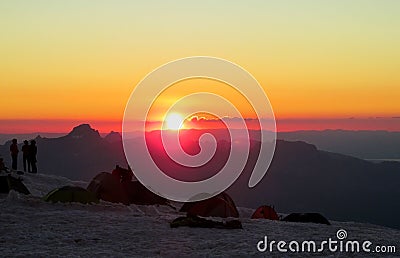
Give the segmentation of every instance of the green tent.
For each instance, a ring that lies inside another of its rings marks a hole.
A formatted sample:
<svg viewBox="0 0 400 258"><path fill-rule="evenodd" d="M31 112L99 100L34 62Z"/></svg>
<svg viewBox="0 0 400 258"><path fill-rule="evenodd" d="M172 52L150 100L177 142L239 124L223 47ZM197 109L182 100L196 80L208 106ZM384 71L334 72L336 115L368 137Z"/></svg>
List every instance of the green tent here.
<svg viewBox="0 0 400 258"><path fill-rule="evenodd" d="M47 194L44 198L45 201L54 203L59 202L68 203L73 202L77 202L85 204L90 203L98 203L99 201L94 194L90 192L83 188L74 186L66 186L59 188L55 189Z"/></svg>
<svg viewBox="0 0 400 258"><path fill-rule="evenodd" d="M0 176L0 193L9 193L10 190L13 190L27 195L31 193L29 191L26 187L22 182L22 180L18 178L14 178L13 176L9 175L5 176Z"/></svg>

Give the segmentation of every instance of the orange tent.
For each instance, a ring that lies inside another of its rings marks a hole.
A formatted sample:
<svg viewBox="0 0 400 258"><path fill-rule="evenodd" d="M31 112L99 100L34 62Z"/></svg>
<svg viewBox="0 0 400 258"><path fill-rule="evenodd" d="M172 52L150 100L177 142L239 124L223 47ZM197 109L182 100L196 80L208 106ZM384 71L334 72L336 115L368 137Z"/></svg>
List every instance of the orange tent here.
<svg viewBox="0 0 400 258"><path fill-rule="evenodd" d="M260 218L274 220L279 220L279 217L274 208L266 205L262 205L264 206L261 206L255 211L251 217L251 219L258 219Z"/></svg>
<svg viewBox="0 0 400 258"><path fill-rule="evenodd" d="M238 211L232 199L228 194L224 193L217 194L218 195L206 200L195 202L185 203L180 210L182 212L187 212L188 217L189 216L215 217L224 217L222 218L231 217L239 217Z"/></svg>

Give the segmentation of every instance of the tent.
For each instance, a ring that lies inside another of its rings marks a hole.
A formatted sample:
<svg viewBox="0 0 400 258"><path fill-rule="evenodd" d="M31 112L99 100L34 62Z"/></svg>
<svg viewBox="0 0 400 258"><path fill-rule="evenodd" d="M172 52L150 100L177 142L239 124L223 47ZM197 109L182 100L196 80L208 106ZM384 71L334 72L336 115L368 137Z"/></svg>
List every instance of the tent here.
<svg viewBox="0 0 400 258"><path fill-rule="evenodd" d="M88 186L87 190L94 193L97 198L107 201L117 203L122 203L127 205L131 204L146 205L155 205L153 204L169 205L169 203L166 199L155 194L149 190L138 181L128 181L120 182L119 177L106 172L102 172L93 178L93 179Z"/></svg>
<svg viewBox="0 0 400 258"><path fill-rule="evenodd" d="M149 190L138 181L127 181L129 182L124 182L122 183L123 189L124 189L130 203L141 205L152 205L156 204L165 205L169 205L169 204L168 200L160 196L155 194Z"/></svg>
<svg viewBox="0 0 400 258"><path fill-rule="evenodd" d="M188 216L216 217L224 217L222 218L231 217L239 217L238 211L231 197L227 194L223 192L209 199L204 200L195 202L189 202L184 204L180 210L182 212L187 212Z"/></svg>
<svg viewBox="0 0 400 258"><path fill-rule="evenodd" d="M263 205L256 209L256 210L251 217L251 219L264 219L275 220L279 220L279 217L274 208L266 205Z"/></svg>
<svg viewBox="0 0 400 258"><path fill-rule="evenodd" d="M57 202L64 202L62 203L71 202L79 202L84 204L91 203L98 203L99 201L94 194L90 192L83 188L74 186L66 186L59 188L55 189L47 194L44 198L45 201L54 203Z"/></svg>
<svg viewBox="0 0 400 258"><path fill-rule="evenodd" d="M128 169L125 169L121 167L118 165L117 164L115 168L112 172L112 175L117 177L120 181L121 182L128 182L132 181L133 175L133 173L130 167L128 165Z"/></svg>
<svg viewBox="0 0 400 258"><path fill-rule="evenodd" d="M0 193L9 193L10 190L13 190L27 195L30 194L29 190L28 190L24 184L23 184L21 179L14 178L13 176L9 175L5 176L0 176Z"/></svg>
<svg viewBox="0 0 400 258"><path fill-rule="evenodd" d="M111 174L106 172L102 172L95 176L90 183L87 188L87 190L95 194L97 198L102 200L117 203L122 203L127 205L130 204L129 199L118 178Z"/></svg>
<svg viewBox="0 0 400 258"><path fill-rule="evenodd" d="M314 223L330 225L330 223L325 217L318 213L292 213L282 219L282 221L297 222L310 223Z"/></svg>

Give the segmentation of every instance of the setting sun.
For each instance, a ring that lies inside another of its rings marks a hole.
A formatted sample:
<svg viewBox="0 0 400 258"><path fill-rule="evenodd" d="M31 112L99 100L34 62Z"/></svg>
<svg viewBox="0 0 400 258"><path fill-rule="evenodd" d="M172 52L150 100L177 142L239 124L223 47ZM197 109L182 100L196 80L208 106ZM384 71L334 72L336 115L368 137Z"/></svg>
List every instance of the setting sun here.
<svg viewBox="0 0 400 258"><path fill-rule="evenodd" d="M179 114L175 113L172 113L168 115L165 120L166 124L166 128L170 130L180 130L183 125L184 118Z"/></svg>

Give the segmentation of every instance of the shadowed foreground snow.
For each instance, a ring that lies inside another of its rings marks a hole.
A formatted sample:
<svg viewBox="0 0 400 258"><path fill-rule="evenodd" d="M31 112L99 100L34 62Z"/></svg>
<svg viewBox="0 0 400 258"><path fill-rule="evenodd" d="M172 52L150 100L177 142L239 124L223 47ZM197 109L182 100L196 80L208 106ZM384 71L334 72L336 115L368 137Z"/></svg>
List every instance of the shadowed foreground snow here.
<svg viewBox="0 0 400 258"><path fill-rule="evenodd" d="M166 256L170 257L195 256L270 256L271 252L259 253L255 245L267 235L269 240L289 242L293 240L301 241L308 240L313 240L318 243L329 238L336 240L336 232L340 229L346 229L348 236L348 240L370 241L375 245L392 245L396 246L397 253L390 255L395 256L399 254L400 246L400 231L379 226L350 222L332 222L332 226L313 224L294 223L263 220L250 220L253 209L239 208L243 225L243 230L206 229L181 227L173 229L169 227L169 222L182 214L168 207L158 206L128 206L104 202L95 205L71 204L54 204L43 202L40 198L54 188L66 185L76 185L86 187L87 182L71 181L62 177L39 174L35 175L29 174L22 176L25 184L31 192L32 196L25 196L13 191L6 195L0 195L0 254L5 257L12 256L32 256L36 257L61 256L117 256L121 257L134 256ZM326 250L324 254L337 257L357 256L366 257L367 253L332 253ZM312 255L307 253L287 253L283 255L303 256ZM272 256L279 256L284 254L278 252L275 246Z"/></svg>

